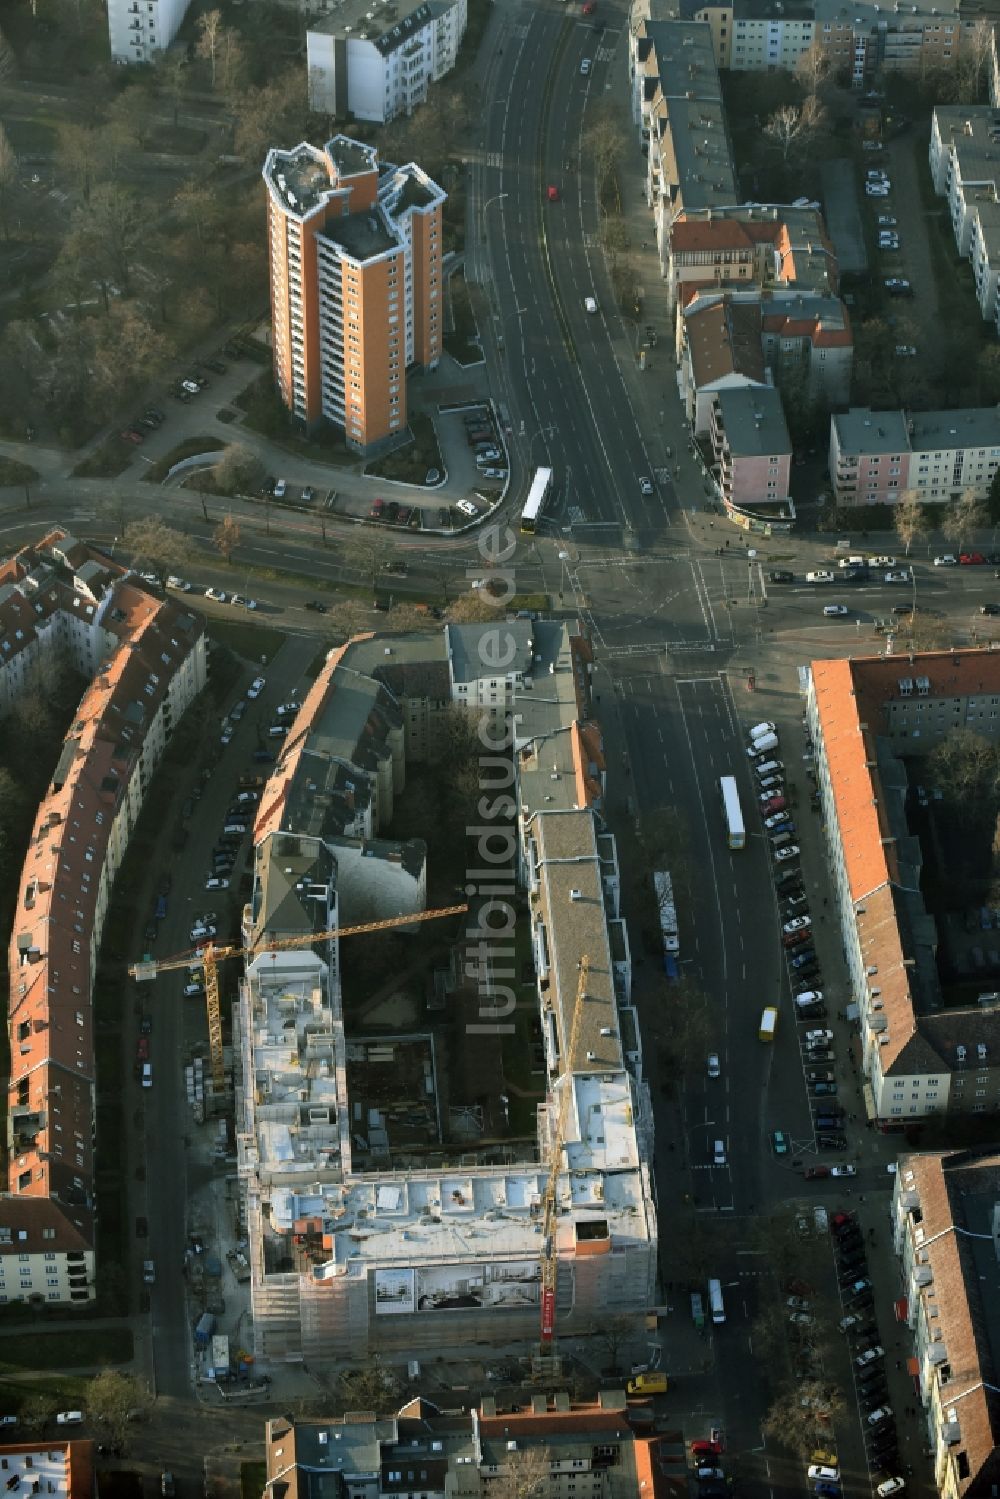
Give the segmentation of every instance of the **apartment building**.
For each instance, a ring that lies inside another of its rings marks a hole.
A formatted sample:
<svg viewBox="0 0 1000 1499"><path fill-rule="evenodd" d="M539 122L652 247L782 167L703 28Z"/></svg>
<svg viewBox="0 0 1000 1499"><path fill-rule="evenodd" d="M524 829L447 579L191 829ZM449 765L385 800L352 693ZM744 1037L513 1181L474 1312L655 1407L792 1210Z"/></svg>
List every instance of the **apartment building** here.
<svg viewBox="0 0 1000 1499"><path fill-rule="evenodd" d="M111 56L113 62L120 64L150 63L172 43L188 10L190 0L108 0L108 19Z"/></svg>
<svg viewBox="0 0 1000 1499"><path fill-rule="evenodd" d="M933 1460L935 1484L942 1499L984 1499L995 1492L1000 1474L1000 1393L994 1376L1000 1354L1000 1301L997 1288L998 1234L1000 1227L1000 1159L994 1151L952 1151L909 1153L899 1159L889 1216L901 1282L895 1311L911 1337L907 1367L918 1393L924 1444Z"/></svg>
<svg viewBox="0 0 1000 1499"><path fill-rule="evenodd" d="M858 1019L865 1106L871 1119L900 1123L932 1113L992 1113L1000 1110L1000 1007L993 994L980 995L977 1002L945 1003L938 963L939 931L922 898L922 848L909 823L907 760L925 756L948 731L965 727L992 739L1000 735L1000 660L991 652L956 650L811 663L806 715L813 743L835 901Z"/></svg>
<svg viewBox="0 0 1000 1499"><path fill-rule="evenodd" d="M812 44L814 29L813 7L809 0L713 0L682 0L680 14L683 19L702 22L710 26L718 67L734 71L794 71L800 59Z"/></svg>
<svg viewBox="0 0 1000 1499"><path fill-rule="evenodd" d="M977 297L983 318L996 325L1000 316L997 287L1000 280L1000 114L994 106L939 106L933 111L929 151L929 163L936 193L947 198L955 241L960 253L970 260L973 270Z"/></svg>
<svg viewBox="0 0 1000 1499"><path fill-rule="evenodd" d="M430 1499L480 1499L499 1484L511 1482L511 1464L525 1459L513 1456L543 1450L548 1467L542 1492L553 1499L664 1499L681 1499L686 1490L686 1456L681 1432L639 1435L630 1423L624 1389L603 1390L593 1402L573 1401L567 1392L535 1393L527 1404L501 1409L494 1397L486 1397L470 1410L445 1414L433 1403L416 1396L390 1416L355 1413L323 1420L298 1420L285 1416L266 1422L265 1451L269 1488L279 1485L290 1499L309 1499L328 1474L336 1475L345 1499L394 1499L402 1492L418 1492Z"/></svg>
<svg viewBox="0 0 1000 1499"><path fill-rule="evenodd" d="M93 1299L95 1082L92 991L104 925L114 885L155 769L171 734L207 679L203 623L180 604L154 597L128 575L116 578L102 556L57 530L5 566L2 605L8 620L16 618L14 592L37 608L46 644L68 639L81 661L91 659L96 666L38 811L18 888L9 953L8 1025L11 1059L7 1105L9 1162L7 1196L0 1205L0 1299L75 1303ZM0 642L10 668L14 649L23 647L38 668L39 635L20 629ZM70 619L60 632L50 619L58 606Z"/></svg>
<svg viewBox="0 0 1000 1499"><path fill-rule="evenodd" d="M502 1165L467 1138L459 1166L441 1167L451 1154L440 1102L434 1034L368 1035L345 1023L340 959L335 942L251 960L233 1026L238 1058L239 1172L251 1263L255 1346L259 1358L316 1360L377 1352L419 1354L449 1339L494 1343L537 1337L541 1307L538 1225L559 1094L567 1092L560 1186L558 1318L579 1329L602 1308L636 1313L647 1304L655 1280L657 1231L649 1178L652 1112L631 988L631 953L619 902L621 881L614 841L594 817L603 793L603 749L589 709L589 648L580 630L560 622L516 620L501 625L514 655L501 673L482 626L450 626L437 637L366 637L333 652L291 730L258 816L253 900L246 913L244 939L250 948L284 932L324 930L364 912L363 920L421 907L424 894L416 851L388 845L381 869L371 870L377 850L344 841L321 767L334 758L350 774L352 753L361 760L352 786L362 807L384 805L369 790L372 769L405 747L410 701L388 686L431 695L413 736L423 755L433 738L441 692L481 723L507 720L518 727L506 755L519 805L517 863L529 900L539 1027L549 1083L533 1146L512 1148ZM463 1119L493 1073L488 1058L513 992L502 955L486 961L474 896L463 959L449 968L450 1003L468 1015L467 1035L487 1037L447 1096ZM581 1022L574 1028L582 952L590 959ZM493 778L505 756L502 748L488 757ZM391 1098L376 1091L391 1065ZM393 794L405 794L402 767Z"/></svg>
<svg viewBox="0 0 1000 1499"><path fill-rule="evenodd" d="M859 88L876 72L899 72L924 76L953 66L960 52L962 26L958 0L941 0L933 5L926 0L892 0L884 4L871 0L849 6L844 0L815 0L814 40L824 48L836 71L849 75L852 85Z"/></svg>
<svg viewBox="0 0 1000 1499"><path fill-rule="evenodd" d="M665 244L664 275L672 307L685 304L697 290L783 286L802 291L833 295L838 287L838 265L818 205L771 205L743 204L732 207L683 212L674 219Z"/></svg>
<svg viewBox="0 0 1000 1499"><path fill-rule="evenodd" d="M410 367L434 368L440 358L442 331L442 209L447 195L415 164L399 167L379 164L376 149L346 136L336 136L321 149L303 143L289 151L271 149L263 170L266 189L275 380L283 403L308 431L327 421L342 431L350 448L369 455L400 437L406 427L406 372Z"/></svg>
<svg viewBox="0 0 1000 1499"><path fill-rule="evenodd" d="M0 1462L8 1491L49 1495L59 1499L92 1499L96 1491L96 1475L94 1443L88 1439L68 1441L59 1440L29 1443L8 1443L0 1446Z"/></svg>
<svg viewBox="0 0 1000 1499"><path fill-rule="evenodd" d="M467 0L414 0L345 0L310 24L306 36L310 107L338 119L351 118L384 124L410 112L428 99L430 85L440 80L454 67L467 22Z"/></svg>
<svg viewBox="0 0 1000 1499"><path fill-rule="evenodd" d="M647 160L646 198L654 217L654 226L662 264L666 264L666 250L671 224L680 212L735 206L739 198L710 27L699 22L640 20L629 35L629 70L633 116Z"/></svg>
<svg viewBox="0 0 1000 1499"><path fill-rule="evenodd" d="M708 433L714 397L719 390L746 387L765 387L767 379L761 336L761 310L759 298L752 295L745 299L724 294L701 293L677 312L677 375L679 392L688 422L695 434Z"/></svg>
<svg viewBox="0 0 1000 1499"><path fill-rule="evenodd" d="M766 506L769 511L789 514L792 447L778 390L765 386L752 388L723 389L716 392L712 402L709 423L709 434L717 483L727 508L743 509Z"/></svg>
<svg viewBox="0 0 1000 1499"><path fill-rule="evenodd" d="M852 408L831 418L829 469L838 505L895 503L904 492L911 492L927 503L944 503L957 500L962 493L972 491L978 498L987 498L1000 461L1000 407L947 409L939 412L873 412L866 408Z"/></svg>

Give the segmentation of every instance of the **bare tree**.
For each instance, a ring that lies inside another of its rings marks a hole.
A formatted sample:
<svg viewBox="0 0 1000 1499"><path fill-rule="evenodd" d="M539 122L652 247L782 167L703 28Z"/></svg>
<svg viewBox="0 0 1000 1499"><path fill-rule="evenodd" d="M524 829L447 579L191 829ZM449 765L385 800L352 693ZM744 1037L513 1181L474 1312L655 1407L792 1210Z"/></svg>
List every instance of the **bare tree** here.
<svg viewBox="0 0 1000 1499"><path fill-rule="evenodd" d="M781 153L783 161L787 163L791 156L805 153L825 123L825 109L816 95L808 95L800 105L787 105L778 110L764 125L763 133Z"/></svg>
<svg viewBox="0 0 1000 1499"><path fill-rule="evenodd" d="M367 1365L360 1365L341 1375L339 1382L340 1392L351 1409L374 1411L380 1414L390 1411L395 1405L398 1387L395 1376L383 1366L376 1354Z"/></svg>
<svg viewBox="0 0 1000 1499"><path fill-rule="evenodd" d="M68 122L60 122L57 127L57 160L61 171L81 193L84 203L88 203L94 182L106 159L106 148L99 128Z"/></svg>
<svg viewBox="0 0 1000 1499"><path fill-rule="evenodd" d="M14 51L4 34L0 30L0 81L9 82L17 77L17 63Z"/></svg>
<svg viewBox="0 0 1000 1499"><path fill-rule="evenodd" d="M833 72L833 59L828 49L819 41L815 41L799 58L794 69L795 75L809 96L817 96L824 82L827 82Z"/></svg>
<svg viewBox="0 0 1000 1499"><path fill-rule="evenodd" d="M484 589L470 591L461 595L450 604L448 612L451 619L457 623L480 623L497 619L502 604Z"/></svg>
<svg viewBox="0 0 1000 1499"><path fill-rule="evenodd" d="M548 1493L551 1480L551 1457L546 1445L533 1440L531 1444L506 1453L502 1470L496 1477L489 1480L485 1490L489 1499L539 1499Z"/></svg>
<svg viewBox="0 0 1000 1499"><path fill-rule="evenodd" d="M11 212L20 188L18 161L2 123L0 126L0 227L5 241L10 238L10 224Z"/></svg>
<svg viewBox="0 0 1000 1499"><path fill-rule="evenodd" d="M112 1445L124 1447L128 1434L130 1421L135 1419L135 1412L141 1414L151 1408L152 1400L144 1384L134 1376L111 1369L106 1369L89 1381L85 1402L88 1415L99 1422L107 1433Z"/></svg>
<svg viewBox="0 0 1000 1499"><path fill-rule="evenodd" d="M231 514L227 515L214 532L213 539L216 546L225 559L227 563L231 563L233 554L240 542L241 536L240 527Z"/></svg>
<svg viewBox="0 0 1000 1499"><path fill-rule="evenodd" d="M200 34L195 48L197 56L209 61L211 82L213 90L216 83L220 32L222 28L222 18L221 11L215 9L204 13L198 17L197 24Z"/></svg>
<svg viewBox="0 0 1000 1499"><path fill-rule="evenodd" d="M186 89L189 64L185 52L172 50L161 55L156 66L157 76L160 87L171 104L174 127L178 124L180 106Z"/></svg>
<svg viewBox="0 0 1000 1499"><path fill-rule="evenodd" d="M992 55L993 45L994 21L983 15L970 26L961 28L960 49L958 60L959 85L962 102L974 103L979 101L983 92L984 77Z"/></svg>
<svg viewBox="0 0 1000 1499"><path fill-rule="evenodd" d="M764 1434L785 1449L805 1457L819 1444L829 1442L833 1422L844 1409L844 1397L834 1385L819 1381L807 1381L786 1386L772 1404L762 1424Z"/></svg>
<svg viewBox="0 0 1000 1499"><path fill-rule="evenodd" d="M928 763L936 779L942 786L947 796L958 804L969 806L994 800L1000 790L1000 746L971 729L957 728L946 735L931 752Z"/></svg>
<svg viewBox="0 0 1000 1499"><path fill-rule="evenodd" d="M978 496L974 489L968 488L963 490L958 499L946 512L941 528L944 536L962 550L973 537L975 532L988 524L988 512L986 502Z"/></svg>
<svg viewBox="0 0 1000 1499"><path fill-rule="evenodd" d="M191 546L186 536L154 515L130 522L125 528L123 540L126 551L132 554L136 563L144 563L163 580L170 573L179 571L191 555Z"/></svg>
<svg viewBox="0 0 1000 1499"><path fill-rule="evenodd" d="M218 493L230 495L249 492L259 487L263 474L263 465L255 453L244 444L231 443L224 448L219 460L211 471Z"/></svg>
<svg viewBox="0 0 1000 1499"><path fill-rule="evenodd" d="M901 496L894 509L893 518L896 533L905 550L905 554L909 556L913 544L920 536L928 533L932 527L926 508L921 502L916 491L907 489Z"/></svg>

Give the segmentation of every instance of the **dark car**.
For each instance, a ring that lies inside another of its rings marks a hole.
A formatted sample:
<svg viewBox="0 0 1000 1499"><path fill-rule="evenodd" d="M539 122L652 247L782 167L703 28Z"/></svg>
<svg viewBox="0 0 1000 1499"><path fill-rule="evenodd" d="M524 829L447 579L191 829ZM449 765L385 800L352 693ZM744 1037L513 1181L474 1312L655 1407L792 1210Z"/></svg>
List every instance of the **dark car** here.
<svg viewBox="0 0 1000 1499"><path fill-rule="evenodd" d="M323 614L327 612L327 605L318 600L307 600L304 606L306 610Z"/></svg>
<svg viewBox="0 0 1000 1499"><path fill-rule="evenodd" d="M162 424L165 419L165 413L153 407L145 409L144 415L154 421L158 424Z"/></svg>
<svg viewBox="0 0 1000 1499"><path fill-rule="evenodd" d="M388 602L381 600L373 600L373 608L379 612L389 612L389 606Z"/></svg>
<svg viewBox="0 0 1000 1499"><path fill-rule="evenodd" d="M994 603L982 604L979 611L981 615L991 616L1000 614L1000 605Z"/></svg>
<svg viewBox="0 0 1000 1499"><path fill-rule="evenodd" d="M203 360L205 367L214 372L221 375L227 373L227 366L221 361L215 358L207 358Z"/></svg>
<svg viewBox="0 0 1000 1499"><path fill-rule="evenodd" d="M137 1237L144 1238L148 1236L148 1224L147 1219L143 1216L137 1216L135 1220L135 1231Z"/></svg>
<svg viewBox="0 0 1000 1499"><path fill-rule="evenodd" d="M768 573L768 580L773 583L790 583L794 581L794 572L787 570L773 570Z"/></svg>
<svg viewBox="0 0 1000 1499"><path fill-rule="evenodd" d="M847 1149L847 1141L845 1136L841 1134L828 1134L818 1133L816 1139L817 1148L822 1150L841 1151Z"/></svg>

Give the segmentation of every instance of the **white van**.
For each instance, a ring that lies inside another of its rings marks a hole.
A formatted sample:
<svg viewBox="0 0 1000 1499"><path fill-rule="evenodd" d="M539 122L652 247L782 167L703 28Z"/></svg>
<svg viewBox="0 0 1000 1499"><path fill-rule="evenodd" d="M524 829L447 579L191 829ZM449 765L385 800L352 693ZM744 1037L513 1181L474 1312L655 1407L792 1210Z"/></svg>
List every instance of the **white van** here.
<svg viewBox="0 0 1000 1499"><path fill-rule="evenodd" d="M748 757L752 760L758 755L770 753L778 748L778 738L775 733L767 734L752 742L747 751Z"/></svg>
<svg viewBox="0 0 1000 1499"><path fill-rule="evenodd" d="M596 298L589 296L585 298L584 304L587 314L596 314L598 310L598 304Z"/></svg>
<svg viewBox="0 0 1000 1499"><path fill-rule="evenodd" d="M838 558L838 568L843 569L858 567L862 567L867 566L866 557L857 555L848 555L850 556Z"/></svg>
<svg viewBox="0 0 1000 1499"><path fill-rule="evenodd" d="M141 1080L143 1088L152 1088L152 1070L150 1062L144 1062L142 1069L142 1078Z"/></svg>

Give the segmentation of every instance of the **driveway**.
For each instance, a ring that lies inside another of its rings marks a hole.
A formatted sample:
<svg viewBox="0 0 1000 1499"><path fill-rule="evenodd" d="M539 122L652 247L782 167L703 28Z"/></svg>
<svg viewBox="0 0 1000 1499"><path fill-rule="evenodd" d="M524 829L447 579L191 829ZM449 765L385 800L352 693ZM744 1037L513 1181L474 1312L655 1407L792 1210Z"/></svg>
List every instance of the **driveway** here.
<svg viewBox="0 0 1000 1499"><path fill-rule="evenodd" d="M888 200L871 199L873 211L883 208L896 217L901 246L901 269L891 274L901 274L912 282L915 294L914 302L900 305L900 311L907 308L930 344L938 313L938 299L927 227L927 215L920 187L914 134L909 131L889 143L878 161L884 163L892 184L891 196Z"/></svg>

